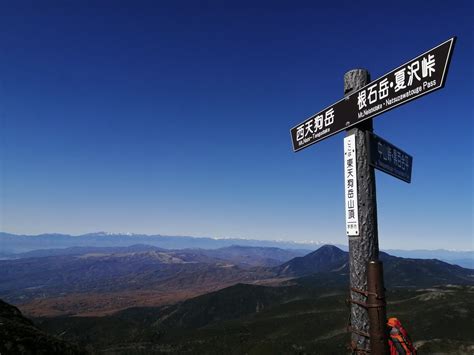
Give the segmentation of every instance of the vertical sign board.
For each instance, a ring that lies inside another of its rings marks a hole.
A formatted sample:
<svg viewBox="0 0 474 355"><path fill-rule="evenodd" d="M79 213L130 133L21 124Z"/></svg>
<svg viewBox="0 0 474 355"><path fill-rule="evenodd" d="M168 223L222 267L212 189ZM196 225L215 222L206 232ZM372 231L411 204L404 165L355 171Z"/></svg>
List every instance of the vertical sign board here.
<svg viewBox="0 0 474 355"><path fill-rule="evenodd" d="M367 137L369 149L369 161L370 165L377 169L385 172L408 183L411 183L411 178L413 158L402 150L376 135L370 132L367 132Z"/></svg>
<svg viewBox="0 0 474 355"><path fill-rule="evenodd" d="M356 154L355 135L353 134L344 138L344 174L345 196L346 224L346 231L349 236L359 236L358 200L356 166Z"/></svg>
<svg viewBox="0 0 474 355"><path fill-rule="evenodd" d="M335 103L310 117L301 123L291 128L290 133L294 152L298 151L357 124L443 87L445 83L448 69L456 37L453 37L404 64Z"/></svg>

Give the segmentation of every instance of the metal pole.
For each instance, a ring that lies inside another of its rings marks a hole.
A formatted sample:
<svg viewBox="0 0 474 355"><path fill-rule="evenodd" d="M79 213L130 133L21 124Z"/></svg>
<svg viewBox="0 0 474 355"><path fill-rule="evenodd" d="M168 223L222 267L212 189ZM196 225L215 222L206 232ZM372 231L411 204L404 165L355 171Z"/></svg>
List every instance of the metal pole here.
<svg viewBox="0 0 474 355"><path fill-rule="evenodd" d="M369 318L367 308L362 305L367 303L367 266L369 261L378 259L378 240L377 221L375 176L374 169L369 165L365 134L373 129L372 118L347 131L347 135L355 134L356 149L358 196L359 226L359 236L349 236L349 258L350 273L351 321L350 328L352 332L351 339L351 345L355 353L364 353L370 351L369 332ZM370 82L370 75L368 71L363 69L354 69L344 74L344 94L348 95L364 86Z"/></svg>
<svg viewBox="0 0 474 355"><path fill-rule="evenodd" d="M389 355L388 344L386 308L384 284L383 279L383 264L379 261L369 261L368 266L368 312L370 324L370 328L369 332L370 336L370 342L371 354Z"/></svg>

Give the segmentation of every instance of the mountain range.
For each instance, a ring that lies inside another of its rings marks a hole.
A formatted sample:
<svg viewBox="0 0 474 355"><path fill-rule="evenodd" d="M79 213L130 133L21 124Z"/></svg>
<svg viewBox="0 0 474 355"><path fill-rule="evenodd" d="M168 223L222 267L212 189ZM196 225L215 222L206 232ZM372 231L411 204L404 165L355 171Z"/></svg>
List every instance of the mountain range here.
<svg viewBox="0 0 474 355"><path fill-rule="evenodd" d="M17 235L8 233L0 232L0 249L4 256L40 249L65 248L77 246L86 246L109 247L128 246L136 244L143 244L155 246L167 249L186 249L191 248L214 249L236 245L242 246L265 247L275 247L283 249L298 249L309 251L324 244L323 242L300 243L285 241L258 240L248 239L226 238L221 239L205 237L175 236L135 234L118 234L102 232L84 234L75 236L63 234Z"/></svg>
<svg viewBox="0 0 474 355"><path fill-rule="evenodd" d="M210 250L194 249L170 250L144 245L135 245L128 247L80 247L29 252L21 258L0 261L0 298L20 306L27 314L36 316L81 315L104 315L135 306L158 306L171 304L240 283L264 285L279 285L295 277L316 277L315 284L343 285L348 283L348 253L334 246L327 245L300 257L300 251L271 248L235 246ZM384 266L387 285L399 287L429 286L448 283L469 284L473 281L472 275L474 271L433 259L406 259L380 253Z"/></svg>
<svg viewBox="0 0 474 355"><path fill-rule="evenodd" d="M41 249L61 249L73 247L88 247L92 246L103 247L124 247L139 244L145 244L167 249L215 249L237 245L241 246L264 247L274 247L282 249L299 250L302 255L308 253L320 246L329 243L320 241L312 242L299 242L225 238L220 239L205 237L173 236L152 235L125 233L114 233L98 232L74 236L65 234L18 235L0 232L0 259L6 259L19 257L18 255L31 251ZM411 250L392 249L384 251L392 255L410 258L437 259L474 269L474 254L473 250L465 251L459 251L439 249L435 250ZM341 249L347 251L347 245L334 245Z"/></svg>
<svg viewBox="0 0 474 355"><path fill-rule="evenodd" d="M193 353L206 354L227 353L272 354L279 351L290 354L343 352L347 337L346 327L348 307L344 304L349 282L348 253L333 245L326 245L304 255L298 250L284 250L276 248L232 246L216 249L186 249L172 250L141 244L121 247L77 247L26 252L15 259L0 261L0 298L16 305L44 332L52 334L51 341L68 341L61 346L77 343L86 349L108 353L150 353ZM416 337L427 352L467 349L474 345L474 340L468 331L473 315L474 271L433 259L401 258L381 252L390 314L398 315L411 324L416 324ZM444 324L465 327L453 333L431 324Z"/></svg>

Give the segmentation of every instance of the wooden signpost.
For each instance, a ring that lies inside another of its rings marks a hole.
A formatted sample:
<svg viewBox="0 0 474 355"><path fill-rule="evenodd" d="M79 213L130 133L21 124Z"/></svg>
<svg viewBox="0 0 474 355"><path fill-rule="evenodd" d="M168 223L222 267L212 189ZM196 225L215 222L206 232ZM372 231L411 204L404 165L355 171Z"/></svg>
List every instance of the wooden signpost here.
<svg viewBox="0 0 474 355"><path fill-rule="evenodd" d="M350 296L351 309L350 314L351 347L354 353L388 354L385 303L382 264L378 259L379 248L378 242L375 172L374 167L407 182L411 182L412 157L403 151L373 133L372 118L391 109L444 87L446 77L456 38L453 37L393 70L375 81L371 82L369 72L363 69L354 69L344 75L344 98L313 115L290 130L293 148L296 152L344 130L348 133L344 140L344 175L346 226L346 232L349 238Z"/></svg>

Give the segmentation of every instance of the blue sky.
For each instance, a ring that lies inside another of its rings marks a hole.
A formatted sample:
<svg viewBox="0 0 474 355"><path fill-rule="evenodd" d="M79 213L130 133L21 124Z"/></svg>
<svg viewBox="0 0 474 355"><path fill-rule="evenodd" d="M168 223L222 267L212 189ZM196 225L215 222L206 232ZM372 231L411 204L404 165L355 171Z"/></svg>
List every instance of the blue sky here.
<svg viewBox="0 0 474 355"><path fill-rule="evenodd" d="M23 1L2 3L0 15L0 89L1 145L0 230L24 235L51 232L78 234L102 230L113 232L293 240L319 240L336 243L347 243L344 220L343 171L343 132L295 154L292 150L288 129L343 97L343 73L353 68L367 68L375 79L451 37L458 36L445 88L374 118L375 132L414 156L412 184L407 184L381 172L376 173L381 248L473 249L473 109L473 34L472 27L473 9L470 1L404 1L387 4L377 2L223 1Z"/></svg>

